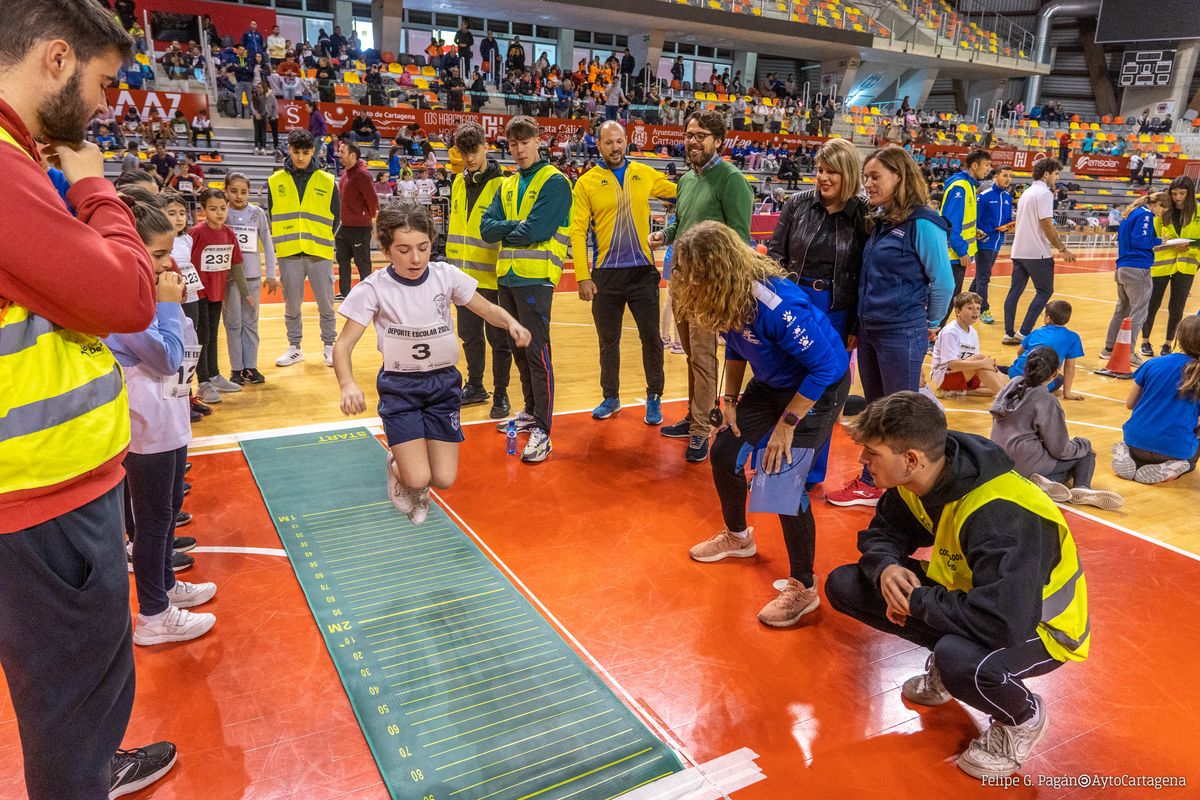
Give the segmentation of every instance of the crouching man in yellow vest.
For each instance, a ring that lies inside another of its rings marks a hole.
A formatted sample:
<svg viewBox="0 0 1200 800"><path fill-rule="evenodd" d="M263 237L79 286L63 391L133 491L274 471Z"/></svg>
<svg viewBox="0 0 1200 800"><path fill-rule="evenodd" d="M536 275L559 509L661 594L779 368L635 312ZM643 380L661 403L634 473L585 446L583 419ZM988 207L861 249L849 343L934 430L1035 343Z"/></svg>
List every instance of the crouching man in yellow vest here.
<svg viewBox="0 0 1200 800"><path fill-rule="evenodd" d="M549 328L553 295L562 272L568 249L572 190L567 177L539 156L540 126L532 117L516 116L509 121L506 130L509 151L520 171L505 178L481 221L480 232L483 242L500 244L496 265L499 304L531 332L532 340L528 347L514 351L524 397L524 408L515 418L517 432L531 435L521 457L525 463L542 462L551 452L550 434L553 409L554 385Z"/></svg>
<svg viewBox="0 0 1200 800"><path fill-rule="evenodd" d="M455 130L453 151L458 153L461 165L452 185L446 253L448 261L478 281L478 293L492 304L499 304L496 269L500 243L483 241L480 230L483 214L492 203L505 177L498 164L487 157L487 145L482 126L468 121ZM485 403L490 396L482 384L486 357L485 338L492 351L493 394L490 416L495 419L506 419L511 411L507 391L512 362L512 346L506 330L490 325L463 305L458 310L458 329L467 363L467 377L462 392L462 406Z"/></svg>
<svg viewBox="0 0 1200 800"><path fill-rule="evenodd" d="M1049 673L1068 661L1084 661L1090 646L1086 582L1071 533L1060 511L1038 487L1018 475L999 446L981 437L947 430L944 414L932 400L913 392L900 392L873 402L850 425L853 438L863 447L860 457L884 492L869 528L859 534L860 561L835 569L826 580L826 596L836 611L931 650L926 672L905 681L901 694L912 703L937 706L953 698L991 716L991 727L957 756L958 767L978 779L1002 777L1016 773L1049 727L1044 700L1024 686L1025 679ZM916 562L913 552L931 546L930 562Z"/></svg>
<svg viewBox="0 0 1200 800"><path fill-rule="evenodd" d="M282 167L268 178L268 211L271 221L271 233L282 283L285 303L285 322L289 348L276 361L277 366L286 367L304 360L302 349L302 307L304 299L304 286L306 277L318 307L320 330L326 366L333 367L333 345L337 334L333 303L333 277L334 241L340 218L340 201L336 181L331 174L320 169L313 159L316 143L311 133L301 128L290 132L288 138L289 156ZM274 294L280 283L267 278L268 292Z"/></svg>

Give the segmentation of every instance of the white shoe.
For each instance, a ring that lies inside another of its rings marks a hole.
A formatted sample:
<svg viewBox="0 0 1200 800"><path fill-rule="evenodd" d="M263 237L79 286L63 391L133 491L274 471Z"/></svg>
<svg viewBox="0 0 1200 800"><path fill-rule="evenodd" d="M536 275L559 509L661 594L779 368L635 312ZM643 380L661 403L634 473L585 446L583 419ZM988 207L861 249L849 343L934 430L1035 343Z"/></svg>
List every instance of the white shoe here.
<svg viewBox="0 0 1200 800"><path fill-rule="evenodd" d="M906 680L902 686L902 696L914 703L927 706L936 706L948 702L952 697L943 684L931 653L926 662L926 672Z"/></svg>
<svg viewBox="0 0 1200 800"><path fill-rule="evenodd" d="M165 643L186 641L200 637L212 628L216 620L214 614L202 613L194 613L182 608L170 606L167 611L151 622L139 614L133 635L134 644L145 646Z"/></svg>
<svg viewBox="0 0 1200 800"><path fill-rule="evenodd" d="M234 383L221 375L216 375L210 381L211 385L219 392L226 393L233 393L242 391L242 387Z"/></svg>
<svg viewBox="0 0 1200 800"><path fill-rule="evenodd" d="M1050 480L1038 474L1033 474L1030 479L1031 481L1048 495L1050 499L1056 502L1070 502L1072 499L1072 490L1063 484Z"/></svg>
<svg viewBox="0 0 1200 800"><path fill-rule="evenodd" d="M298 363L304 360L304 355L299 345L290 345L286 352L278 358L275 362L277 366L284 367Z"/></svg>
<svg viewBox="0 0 1200 800"><path fill-rule="evenodd" d="M324 359L326 367L333 367L334 364L333 359L333 345L324 345Z"/></svg>
<svg viewBox="0 0 1200 800"><path fill-rule="evenodd" d="M991 777L1006 777L1018 771L1033 749L1045 734L1048 726L1048 713L1041 698L1034 694L1038 714L1024 725L1007 725L993 720L987 731L980 737L972 741L965 751L958 756L957 765L966 773L980 780Z"/></svg>
<svg viewBox="0 0 1200 800"><path fill-rule="evenodd" d="M390 451L387 458L388 492L392 503L402 513L409 514L413 508L413 499L412 494L408 488L401 485L398 476L394 457Z"/></svg>
<svg viewBox="0 0 1200 800"><path fill-rule="evenodd" d="M1189 461L1182 460L1172 460L1161 463L1143 466L1136 470L1134 479L1138 482L1144 484L1155 484L1173 480L1191 471L1192 467Z"/></svg>
<svg viewBox="0 0 1200 800"><path fill-rule="evenodd" d="M1134 480L1137 470L1137 466L1130 453L1128 446L1123 442L1118 442L1113 445L1112 454L1112 467L1115 474L1119 477L1128 480Z"/></svg>
<svg viewBox="0 0 1200 800"><path fill-rule="evenodd" d="M218 390L212 383L207 381L199 384L198 393L199 398L203 403L211 405L221 403L222 399Z"/></svg>
<svg viewBox="0 0 1200 800"><path fill-rule="evenodd" d="M208 582L204 583L193 583L177 580L174 587L167 591L168 601L177 608L190 608L206 603L214 597L217 589L215 583Z"/></svg>
<svg viewBox="0 0 1200 800"><path fill-rule="evenodd" d="M521 455L521 461L528 463L538 463L544 461L552 451L552 446L549 434L540 428L533 428L530 433L530 437Z"/></svg>
<svg viewBox="0 0 1200 800"><path fill-rule="evenodd" d="M1071 503L1076 504L1093 506L1110 511L1120 509L1123 505L1123 498L1117 493L1109 491L1086 488L1071 488Z"/></svg>
<svg viewBox="0 0 1200 800"><path fill-rule="evenodd" d="M409 490L411 498L412 506L409 515L410 521L415 525L421 524L427 519L430 503L430 490L427 486L425 489L417 490Z"/></svg>

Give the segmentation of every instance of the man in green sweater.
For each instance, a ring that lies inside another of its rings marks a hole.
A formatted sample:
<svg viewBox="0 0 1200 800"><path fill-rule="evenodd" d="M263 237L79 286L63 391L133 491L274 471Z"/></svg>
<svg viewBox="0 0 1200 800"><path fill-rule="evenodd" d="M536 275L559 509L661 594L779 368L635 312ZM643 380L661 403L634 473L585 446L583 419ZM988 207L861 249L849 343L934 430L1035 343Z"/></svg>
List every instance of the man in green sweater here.
<svg viewBox="0 0 1200 800"><path fill-rule="evenodd" d="M753 192L743 173L721 157L726 130L723 117L715 111L697 111L688 118L685 131L686 158L692 169L679 179L675 220L664 230L651 234L648 240L652 248L668 245L694 225L705 220L717 220L729 226L749 245ZM687 320L676 317L680 340L687 356L689 375L688 383L689 413L681 422L661 428L662 435L674 438L688 438L689 445L685 453L686 460L693 463L703 462L708 456L710 431L709 414L716 404L717 378L716 332L691 328Z"/></svg>

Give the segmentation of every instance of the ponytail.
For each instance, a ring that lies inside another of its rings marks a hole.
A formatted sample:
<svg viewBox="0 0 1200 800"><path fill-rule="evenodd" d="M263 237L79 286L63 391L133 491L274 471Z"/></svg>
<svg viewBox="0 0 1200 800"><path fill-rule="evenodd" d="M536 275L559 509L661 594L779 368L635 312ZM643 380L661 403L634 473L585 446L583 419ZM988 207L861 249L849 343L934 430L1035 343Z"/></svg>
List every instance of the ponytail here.
<svg viewBox="0 0 1200 800"><path fill-rule="evenodd" d="M140 186L130 185L122 188L118 193L118 198L129 207L132 213L138 233L144 244L148 244L155 237L167 234L175 235L175 228L164 212L166 202L164 198Z"/></svg>
<svg viewBox="0 0 1200 800"><path fill-rule="evenodd" d="M1057 372L1060 364L1058 355L1052 348L1043 345L1034 348L1027 354L1024 375L1020 378L1012 393L1018 400L1022 399L1028 390L1042 386L1052 379Z"/></svg>
<svg viewBox="0 0 1200 800"><path fill-rule="evenodd" d="M1185 366L1183 377L1178 390L1181 398L1193 400L1200 400L1200 315L1193 315L1185 318L1180 324L1178 330L1178 343L1181 351L1193 359Z"/></svg>

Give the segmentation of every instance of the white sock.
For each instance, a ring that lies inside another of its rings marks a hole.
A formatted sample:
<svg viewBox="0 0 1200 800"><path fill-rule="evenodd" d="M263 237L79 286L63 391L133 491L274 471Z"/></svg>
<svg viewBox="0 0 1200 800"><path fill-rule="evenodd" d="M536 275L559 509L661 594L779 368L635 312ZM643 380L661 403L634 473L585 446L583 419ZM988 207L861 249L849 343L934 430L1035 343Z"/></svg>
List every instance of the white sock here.
<svg viewBox="0 0 1200 800"><path fill-rule="evenodd" d="M750 534L750 529L748 528L740 532L734 531L730 531L733 535L743 540L748 538Z"/></svg>
<svg viewBox="0 0 1200 800"><path fill-rule="evenodd" d="M138 619L140 624L156 624L163 621L170 608L168 605L168 608L157 614L149 616L144 615L139 612Z"/></svg>

